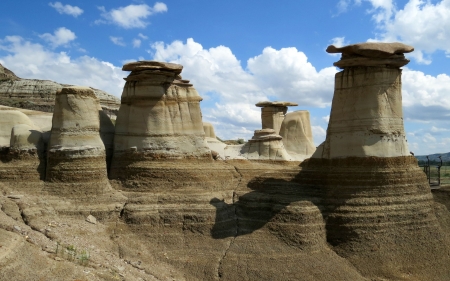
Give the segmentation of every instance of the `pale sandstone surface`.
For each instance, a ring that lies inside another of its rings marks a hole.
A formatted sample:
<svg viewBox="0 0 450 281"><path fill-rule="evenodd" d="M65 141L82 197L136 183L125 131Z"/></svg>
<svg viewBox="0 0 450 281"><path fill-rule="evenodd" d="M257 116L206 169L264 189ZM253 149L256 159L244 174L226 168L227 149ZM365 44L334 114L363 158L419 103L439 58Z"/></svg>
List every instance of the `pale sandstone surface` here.
<svg viewBox="0 0 450 281"><path fill-rule="evenodd" d="M17 125L22 124L27 125L31 127L35 127L33 123L28 116L23 113L19 111L13 110L0 110L0 147L10 147L11 134L12 128Z"/></svg>
<svg viewBox="0 0 450 281"><path fill-rule="evenodd" d="M293 159L297 161L302 161L310 157L315 152L316 148L313 141L313 138L309 112L305 110L300 110L292 112L286 114L283 120L280 131L280 135L283 139L283 143L287 152L291 157Z"/></svg>
<svg viewBox="0 0 450 281"><path fill-rule="evenodd" d="M22 108L11 107L0 105L0 111L5 110L15 110L23 113L28 116L33 123L38 129L39 127L41 131L50 131L52 126L52 121L53 115L52 113L40 111L24 109Z"/></svg>
<svg viewBox="0 0 450 281"><path fill-rule="evenodd" d="M326 140L317 150L312 157L319 158L362 157L371 156L386 157L409 156L409 150L403 124L402 98L401 93L401 70L397 68L377 67L357 67L353 68L347 68L335 75L335 93L333 98Z"/></svg>
<svg viewBox="0 0 450 281"><path fill-rule="evenodd" d="M60 90L64 87L69 87L73 85L62 84L48 80L28 79L23 79L18 77L11 71L0 64L0 103L4 105L34 110L49 112L53 112L54 103L56 92ZM96 96L100 99L100 103L103 109L108 115L115 116L120 105L120 101L118 98L98 89L91 88L94 92Z"/></svg>
<svg viewBox="0 0 450 281"><path fill-rule="evenodd" d="M207 122L203 122L203 127L205 134L205 139L209 148L212 152L213 153L217 153L220 157L221 159L225 159L225 149L227 145L221 141L217 139L214 128L212 124Z"/></svg>

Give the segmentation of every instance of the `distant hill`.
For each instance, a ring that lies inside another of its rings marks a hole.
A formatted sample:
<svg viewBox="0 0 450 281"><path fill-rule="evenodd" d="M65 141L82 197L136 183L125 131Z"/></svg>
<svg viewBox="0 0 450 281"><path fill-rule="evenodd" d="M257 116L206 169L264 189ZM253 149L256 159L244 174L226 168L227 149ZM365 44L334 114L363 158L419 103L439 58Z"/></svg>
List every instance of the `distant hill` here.
<svg viewBox="0 0 450 281"><path fill-rule="evenodd" d="M430 161L440 161L438 157L441 156L443 162L450 162L450 152L446 152L448 153L439 153L428 155L415 155L415 156L418 160L419 161L427 161L427 156L429 157Z"/></svg>
<svg viewBox="0 0 450 281"><path fill-rule="evenodd" d="M10 70L0 64L0 105L47 112L53 112L54 102L56 92L64 87L70 86L72 85L62 84L50 80L28 79L23 79L17 76ZM111 116L115 116L117 114L120 104L120 99L103 91L97 89L91 88L99 99L103 110Z"/></svg>

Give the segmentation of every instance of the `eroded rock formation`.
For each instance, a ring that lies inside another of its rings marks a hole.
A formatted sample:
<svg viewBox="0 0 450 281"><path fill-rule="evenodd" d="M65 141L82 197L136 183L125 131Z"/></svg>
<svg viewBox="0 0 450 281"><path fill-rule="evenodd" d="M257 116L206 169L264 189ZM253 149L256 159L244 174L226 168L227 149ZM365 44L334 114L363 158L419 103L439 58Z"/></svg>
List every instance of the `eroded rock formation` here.
<svg viewBox="0 0 450 281"><path fill-rule="evenodd" d="M38 182L44 178L45 172L44 139L41 130L23 113L18 110L0 110L0 133L1 157L0 168L0 181L9 182L21 182L34 183Z"/></svg>
<svg viewBox="0 0 450 281"><path fill-rule="evenodd" d="M309 112L305 110L301 110L292 112L286 114L281 125L280 135L283 139L283 143L286 150L290 156L292 160L298 161L302 161L310 157L315 152L316 148L313 141L312 131Z"/></svg>
<svg viewBox="0 0 450 281"><path fill-rule="evenodd" d="M203 127L205 134L205 139L214 159L225 159L225 154L224 150L227 145L221 141L217 139L214 128L212 124L207 122L203 122Z"/></svg>
<svg viewBox="0 0 450 281"><path fill-rule="evenodd" d="M278 136L282 123L289 106L297 106L298 104L290 102L278 101L273 102L267 101L263 101L256 104L257 107L261 107L262 129L273 129Z"/></svg>
<svg viewBox="0 0 450 281"><path fill-rule="evenodd" d="M64 87L69 87L73 85L62 84L48 80L30 79L23 79L18 77L11 71L0 64L0 104L8 106L40 111L53 112L56 92L60 90ZM108 116L115 117L120 105L119 99L103 91L97 89L91 88L100 100L100 104L102 108Z"/></svg>
<svg viewBox="0 0 450 281"><path fill-rule="evenodd" d="M435 215L429 186L425 176L418 166L415 158L409 154L405 137L401 104L401 71L398 67L407 63L403 54L413 48L402 44L370 43L364 43L338 49L329 46L329 50L343 52L342 59L335 64L345 69L336 74L336 82L329 125L326 140L311 158L302 163L299 181L304 188L316 187L322 194L328 241L339 255L346 258L365 276L371 279L444 280L449 278L450 272L447 265L449 261L449 242Z"/></svg>
<svg viewBox="0 0 450 281"><path fill-rule="evenodd" d="M122 96L122 103L117 117L114 142L114 154L110 173L112 178L122 179L136 177L144 177L152 161L165 160L180 160L187 159L212 161L211 152L205 140L199 101L203 100L189 81L182 79L179 75L182 69L181 65L148 61L141 61L124 65L123 70L131 71L127 79Z"/></svg>
<svg viewBox="0 0 450 281"><path fill-rule="evenodd" d="M56 183L62 188L65 184L67 189L74 188L73 183L77 184L77 190L68 190L69 193L74 192L80 192L84 194L89 194L102 193L109 185L107 177L106 160L105 147L100 136L99 100L90 88L82 87L67 87L56 93L54 114L50 140L48 144L46 181Z"/></svg>

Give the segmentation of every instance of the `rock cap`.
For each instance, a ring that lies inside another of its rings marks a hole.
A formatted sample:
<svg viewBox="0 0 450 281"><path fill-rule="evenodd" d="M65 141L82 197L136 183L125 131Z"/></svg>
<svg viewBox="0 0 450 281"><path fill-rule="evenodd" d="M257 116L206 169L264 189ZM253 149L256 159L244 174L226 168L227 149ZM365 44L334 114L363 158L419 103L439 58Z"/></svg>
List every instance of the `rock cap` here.
<svg viewBox="0 0 450 281"><path fill-rule="evenodd" d="M392 43L374 42L367 42L365 43L359 43L346 46L342 47L336 47L333 45L328 46L326 50L329 53L342 53L344 57L344 55L369 57L370 58L388 58L394 55L398 55L414 51L414 47L397 42Z"/></svg>
<svg viewBox="0 0 450 281"><path fill-rule="evenodd" d="M125 71L130 71L151 70L161 70L171 72L175 72L173 73L179 74L182 72L183 66L179 64L155 61L148 61L147 60L143 61L131 62L123 65L122 70Z"/></svg>
<svg viewBox="0 0 450 281"><path fill-rule="evenodd" d="M92 88L88 87L80 86L72 86L68 87L65 87L56 92L56 95L66 94L69 95L76 95L87 96L91 97L95 99L99 99L98 98L95 94Z"/></svg>
<svg viewBox="0 0 450 281"><path fill-rule="evenodd" d="M270 107L268 106L277 107L281 107L294 106L298 106L298 104L297 103L282 101L261 101L256 104L254 104L258 107Z"/></svg>
<svg viewBox="0 0 450 281"><path fill-rule="evenodd" d="M363 66L394 67L400 67L409 63L409 60L405 58L404 53L412 52L414 48L405 44L396 42L392 43L383 43L368 42L364 43L359 43L338 48L333 45L328 46L326 50L329 53L342 53L341 60L332 64L340 68Z"/></svg>

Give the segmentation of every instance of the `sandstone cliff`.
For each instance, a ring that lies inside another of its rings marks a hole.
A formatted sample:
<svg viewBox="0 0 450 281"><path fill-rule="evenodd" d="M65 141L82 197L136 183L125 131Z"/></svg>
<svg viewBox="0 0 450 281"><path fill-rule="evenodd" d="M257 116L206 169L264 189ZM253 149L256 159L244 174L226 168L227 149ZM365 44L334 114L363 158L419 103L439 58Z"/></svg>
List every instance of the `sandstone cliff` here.
<svg viewBox="0 0 450 281"><path fill-rule="evenodd" d="M55 96L56 92L64 87L72 86L47 80L29 79L23 79L18 77L11 71L0 64L0 104L8 106L28 109L49 112L53 112ZM92 88L96 96L99 98L102 109L110 115L114 116L116 115L120 105L120 100L117 98L103 91Z"/></svg>

